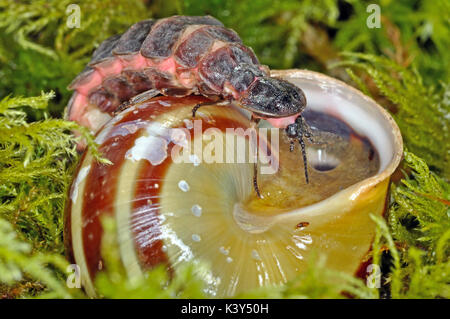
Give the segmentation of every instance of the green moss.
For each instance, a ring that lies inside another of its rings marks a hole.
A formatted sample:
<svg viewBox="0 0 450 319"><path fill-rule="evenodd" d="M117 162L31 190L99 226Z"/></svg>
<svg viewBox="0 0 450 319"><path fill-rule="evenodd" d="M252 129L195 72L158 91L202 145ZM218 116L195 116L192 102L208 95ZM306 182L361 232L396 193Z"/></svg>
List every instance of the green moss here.
<svg viewBox="0 0 450 319"><path fill-rule="evenodd" d="M368 15L366 6L376 2L369 0L364 1L347 1L351 6L352 15L346 20L339 22L337 34L333 41L334 45L341 51L350 51L387 56L403 66L408 66L413 60L428 84L435 84L437 79L448 79L449 73L450 53L448 49L450 42L448 31L450 27L450 4L447 0L428 1L412 0L382 1L375 3L380 6L381 20L381 27L369 29L365 26Z"/></svg>
<svg viewBox="0 0 450 319"><path fill-rule="evenodd" d="M400 185L392 185L392 200L387 223L379 217L373 217L378 226L374 249L374 261L380 264L381 244L387 244L391 258L391 267L386 276L390 294L392 298L450 298L450 288L448 280L448 274L450 270L450 206L448 200L450 194L449 189L450 185L430 172L428 167L423 160L411 153L405 151L405 163L411 171L411 175L402 180Z"/></svg>
<svg viewBox="0 0 450 319"><path fill-rule="evenodd" d="M76 140L70 131L78 130L82 133L82 137L95 149L95 144L89 132L76 124L58 119L47 119L40 121L28 123L24 107L30 108L34 110L45 110L49 99L55 95L51 92L35 98L7 97L0 101L0 216L9 220L19 232L21 239L25 239L32 244L33 248L39 250L49 250L61 253L63 249L62 240L62 213L67 192L78 156L75 144Z"/></svg>
<svg viewBox="0 0 450 319"><path fill-rule="evenodd" d="M31 245L17 239L17 234L10 223L0 217L0 284L2 283L10 286L14 284L17 286L24 285L22 281L25 274L28 282L34 280L39 281L44 287L40 293L40 297L55 298L67 298L71 297L73 293L66 287L64 279L57 272L61 273L65 271L68 264L64 257L58 254L46 253L31 253L32 249ZM24 288L21 291L22 295L10 297L20 297L29 293L28 289ZM0 296L2 295L0 290Z"/></svg>
<svg viewBox="0 0 450 319"><path fill-rule="evenodd" d="M190 264L181 269L177 270L174 276L168 273L166 265L162 265L150 271L142 278L129 278L120 260L115 233L117 232L114 220L108 218L103 220L103 226L106 231L102 241L102 253L108 266L106 271L99 274L95 283L98 295L104 298L139 299L152 299L156 298L160 299L171 298L207 298L203 291L205 284L198 275L200 265L196 264Z"/></svg>
<svg viewBox="0 0 450 319"><path fill-rule="evenodd" d="M393 186L392 191L393 202L390 212L390 225L397 239L410 245L421 247L427 251L430 256L436 251L439 241L450 229L450 220L449 216L450 210L448 198L450 197L449 186L450 185L430 171L424 161L411 153L405 153L405 161L412 171L410 175L401 181L401 184Z"/></svg>

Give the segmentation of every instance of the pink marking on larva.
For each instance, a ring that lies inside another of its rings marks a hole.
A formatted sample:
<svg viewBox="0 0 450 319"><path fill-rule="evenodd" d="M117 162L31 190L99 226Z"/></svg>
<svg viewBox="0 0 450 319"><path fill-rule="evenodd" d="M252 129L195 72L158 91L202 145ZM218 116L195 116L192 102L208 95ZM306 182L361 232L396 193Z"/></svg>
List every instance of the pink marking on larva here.
<svg viewBox="0 0 450 319"><path fill-rule="evenodd" d="M109 114L103 112L95 106L88 104L88 99L86 95L81 94L77 91L72 99L71 99L69 107L70 109L69 120L76 121L81 125L90 128L94 127L99 128L111 118Z"/></svg>
<svg viewBox="0 0 450 319"><path fill-rule="evenodd" d="M146 64L145 65L143 68L150 67L155 67L157 66L157 62L156 64L152 59L148 58L145 58L145 57L141 55L145 61Z"/></svg>
<svg viewBox="0 0 450 319"><path fill-rule="evenodd" d="M93 70L85 76L79 77L81 78L74 83L70 85L70 88L73 89L77 90L80 94L87 95L91 90L92 89L102 84L103 78L101 74L95 70Z"/></svg>
<svg viewBox="0 0 450 319"><path fill-rule="evenodd" d="M210 50L210 52L213 52L225 46L227 46L228 43L226 42L224 42L220 40L215 40Z"/></svg>
<svg viewBox="0 0 450 319"><path fill-rule="evenodd" d="M95 127L99 129L107 122L112 118L109 114L101 111L97 106L90 104L88 104L82 111L83 113L81 117L80 116L79 124L86 127L90 128Z"/></svg>
<svg viewBox="0 0 450 319"><path fill-rule="evenodd" d="M281 118L263 118L266 120L274 127L277 128L285 128L290 124L296 123L295 122L296 118L301 114L299 113L292 116Z"/></svg>
<svg viewBox="0 0 450 319"><path fill-rule="evenodd" d="M85 111L85 107L88 102L87 100L87 96L83 94L77 90L76 95L72 98L70 107L69 120L76 121L80 120L82 115Z"/></svg>
<svg viewBox="0 0 450 319"><path fill-rule="evenodd" d="M186 88L193 88L197 83L196 73L197 75L197 69L189 69L189 70L178 73L178 74L177 78L179 83Z"/></svg>
<svg viewBox="0 0 450 319"><path fill-rule="evenodd" d="M112 58L114 59L109 59L94 65L92 66L104 77L106 77L116 75L120 73L124 67L120 59L116 58Z"/></svg>
<svg viewBox="0 0 450 319"><path fill-rule="evenodd" d="M121 60L121 63L129 69L138 69L136 70L142 69L148 66L148 64L149 60L144 57L138 52L138 53L131 54L125 55L120 55L116 56Z"/></svg>
<svg viewBox="0 0 450 319"><path fill-rule="evenodd" d="M236 100L238 100L240 96L239 92L227 81L224 85L224 89L223 90L224 96L231 96Z"/></svg>
<svg viewBox="0 0 450 319"><path fill-rule="evenodd" d="M158 66L159 70L163 72L167 72L173 74L175 74L176 67L176 63L174 58L173 57L169 57L161 62Z"/></svg>

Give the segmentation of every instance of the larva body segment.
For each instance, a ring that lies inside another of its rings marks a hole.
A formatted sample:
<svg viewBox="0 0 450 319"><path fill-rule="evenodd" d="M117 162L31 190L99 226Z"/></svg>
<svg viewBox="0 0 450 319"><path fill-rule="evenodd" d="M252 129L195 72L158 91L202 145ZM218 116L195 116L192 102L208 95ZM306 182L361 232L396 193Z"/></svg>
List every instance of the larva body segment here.
<svg viewBox="0 0 450 319"><path fill-rule="evenodd" d="M142 55L148 58L158 59L167 58L171 56L176 43L179 39L187 27L193 25L214 25L222 27L224 26L220 21L208 16L201 17L179 16L175 16L158 21L150 31L147 37L142 44L141 51Z"/></svg>

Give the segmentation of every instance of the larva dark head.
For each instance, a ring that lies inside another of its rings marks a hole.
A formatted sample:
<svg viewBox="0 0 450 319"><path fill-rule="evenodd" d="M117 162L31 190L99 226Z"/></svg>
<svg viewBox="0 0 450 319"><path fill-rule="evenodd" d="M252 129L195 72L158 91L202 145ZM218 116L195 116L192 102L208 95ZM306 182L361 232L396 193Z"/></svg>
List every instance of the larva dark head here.
<svg viewBox="0 0 450 319"><path fill-rule="evenodd" d="M238 102L244 107L260 117L265 118L280 118L292 116L301 113L306 106L306 98L304 93L300 88L289 82L278 78L266 77L257 78L242 95Z"/></svg>

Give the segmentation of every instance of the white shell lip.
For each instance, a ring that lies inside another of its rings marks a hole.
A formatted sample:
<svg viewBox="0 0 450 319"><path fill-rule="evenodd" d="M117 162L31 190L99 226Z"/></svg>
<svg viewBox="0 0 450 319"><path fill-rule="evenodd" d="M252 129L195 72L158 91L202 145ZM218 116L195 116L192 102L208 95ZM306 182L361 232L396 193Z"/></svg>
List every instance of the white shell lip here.
<svg viewBox="0 0 450 319"><path fill-rule="evenodd" d="M290 212L279 218L283 219L289 216L329 214L328 205L333 205L334 209L341 207L346 212L359 196L391 176L400 163L403 153L403 140L398 126L390 114L381 106L372 99L353 87L341 81L317 72L299 69L290 69L288 70L271 70L271 76L279 77L298 85L305 93L308 100L307 108L317 110L337 116L346 122L356 131L370 140L380 155L380 169L377 174L358 182L319 202ZM320 94L322 99L327 101L321 102L311 93L316 90L315 95ZM366 119L358 119L357 115L364 115ZM371 132L370 128L377 128L379 132Z"/></svg>

